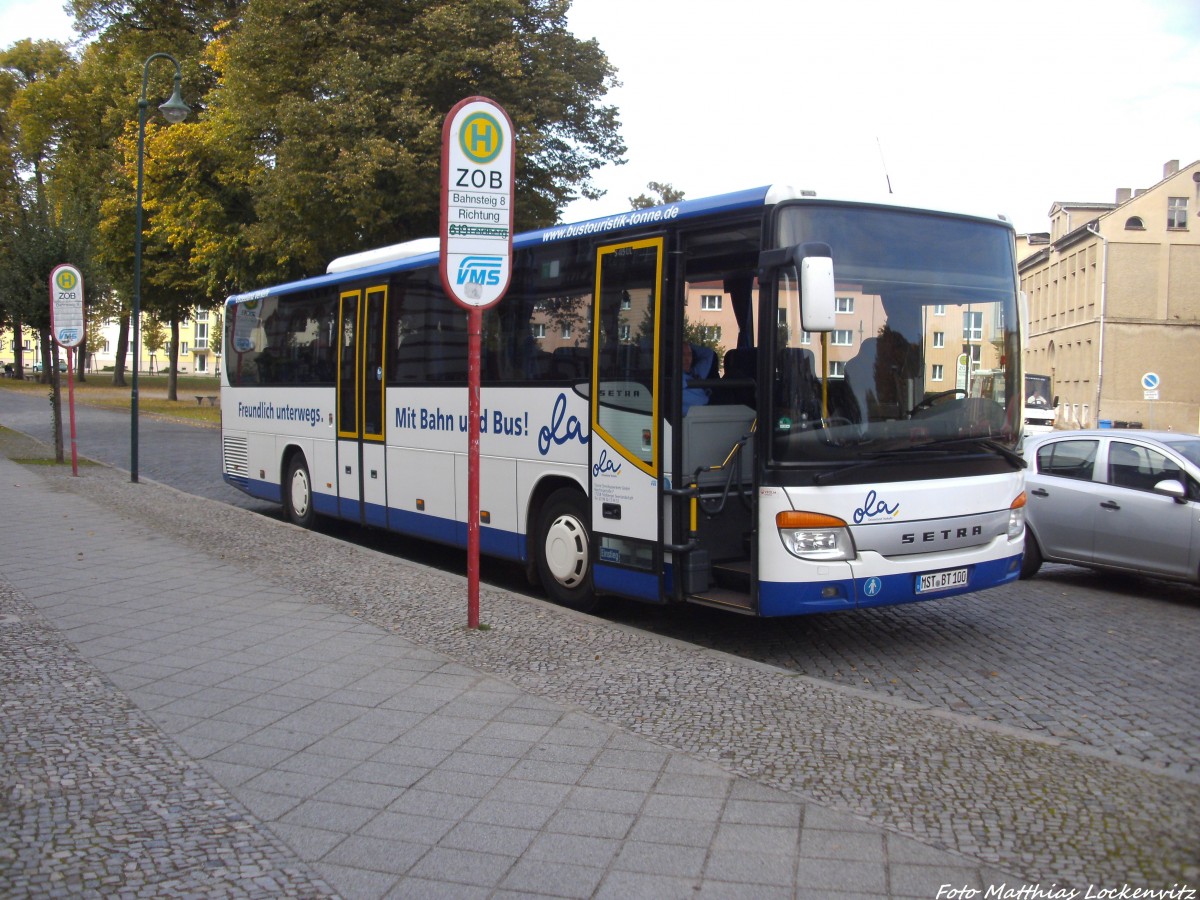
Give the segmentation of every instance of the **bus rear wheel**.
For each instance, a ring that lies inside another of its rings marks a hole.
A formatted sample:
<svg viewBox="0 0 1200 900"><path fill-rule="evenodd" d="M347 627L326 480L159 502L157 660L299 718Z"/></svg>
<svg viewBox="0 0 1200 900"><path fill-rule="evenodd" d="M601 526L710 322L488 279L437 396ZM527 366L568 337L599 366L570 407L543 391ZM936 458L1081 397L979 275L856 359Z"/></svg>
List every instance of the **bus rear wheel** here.
<svg viewBox="0 0 1200 900"><path fill-rule="evenodd" d="M590 561L590 518L583 493L565 487L551 494L539 514L535 553L538 574L544 589L554 602L579 611L590 612L598 606L598 600L594 591Z"/></svg>
<svg viewBox="0 0 1200 900"><path fill-rule="evenodd" d="M314 507L311 477L303 454L297 453L290 459L284 485L284 507L290 521L303 528L312 528L316 517Z"/></svg>

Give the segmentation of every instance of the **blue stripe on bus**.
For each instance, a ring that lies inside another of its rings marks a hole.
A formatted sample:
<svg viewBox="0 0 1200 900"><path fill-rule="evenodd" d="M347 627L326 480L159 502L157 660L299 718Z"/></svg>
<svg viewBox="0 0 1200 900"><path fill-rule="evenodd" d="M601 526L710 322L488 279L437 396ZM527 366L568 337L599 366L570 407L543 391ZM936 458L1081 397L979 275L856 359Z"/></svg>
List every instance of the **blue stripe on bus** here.
<svg viewBox="0 0 1200 900"><path fill-rule="evenodd" d="M597 592L610 592L633 598L654 602L663 602L664 598L660 596L658 575L652 573L644 572L597 563L593 570L593 584Z"/></svg>
<svg viewBox="0 0 1200 900"><path fill-rule="evenodd" d="M465 523L428 514L388 508L378 504L366 504L367 525L444 544L465 548L467 544L467 527ZM527 561L525 536L518 533L480 525L480 551L484 554L522 562ZM313 492L313 506L318 515L355 522L359 522L359 505L357 501L341 499L334 494ZM253 497L277 503L282 503L282 491L279 485L260 480L239 478L235 480L226 474L223 479Z"/></svg>
<svg viewBox="0 0 1200 900"><path fill-rule="evenodd" d="M1020 553L1011 557L971 565L968 584L963 587L917 595L915 588L917 573L908 573L878 577L882 585L874 597L868 597L863 588L868 578L811 583L759 582L759 613L763 616L788 616L905 604L943 598L986 589L1015 581L1019 575ZM833 597L824 597L821 592L832 587L838 594Z"/></svg>

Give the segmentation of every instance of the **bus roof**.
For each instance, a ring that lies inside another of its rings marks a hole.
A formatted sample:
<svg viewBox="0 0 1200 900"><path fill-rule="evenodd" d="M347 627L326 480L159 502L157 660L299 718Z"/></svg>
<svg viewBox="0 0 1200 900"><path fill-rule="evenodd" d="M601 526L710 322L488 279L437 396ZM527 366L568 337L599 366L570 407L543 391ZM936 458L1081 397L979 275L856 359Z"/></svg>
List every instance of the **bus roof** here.
<svg viewBox="0 0 1200 900"><path fill-rule="evenodd" d="M513 249L517 250L562 240L603 234L629 228L671 223L698 217L771 206L786 200L805 199L829 201L833 199L844 200L849 198L821 198L815 191L797 189L789 185L776 184L694 200L687 200L516 234L513 239ZM356 278L369 278L402 270L436 263L440 250L440 238L426 237L398 244L339 257L330 262L325 274L230 296L226 303L258 299L317 288L346 281L346 273L353 272ZM868 201L874 204L914 208L890 196ZM997 216L994 221L1003 221L1003 217Z"/></svg>

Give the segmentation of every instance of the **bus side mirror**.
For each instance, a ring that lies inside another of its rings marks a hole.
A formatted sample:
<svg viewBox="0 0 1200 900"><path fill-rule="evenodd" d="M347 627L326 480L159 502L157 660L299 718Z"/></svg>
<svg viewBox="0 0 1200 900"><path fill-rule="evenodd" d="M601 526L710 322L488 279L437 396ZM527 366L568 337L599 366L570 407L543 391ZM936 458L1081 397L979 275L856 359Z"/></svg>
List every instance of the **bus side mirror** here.
<svg viewBox="0 0 1200 900"><path fill-rule="evenodd" d="M791 247L764 251L759 254L759 279L764 282L776 281L779 286L780 310L785 311L788 328L794 328L796 322L806 332L828 332L834 330L835 316L834 277L831 248L825 243L809 242Z"/></svg>
<svg viewBox="0 0 1200 900"><path fill-rule="evenodd" d="M811 333L833 331L835 322L835 283L832 259L827 245L804 244L796 247L796 262L800 277L801 295L800 319L804 330ZM817 255L823 249L826 255Z"/></svg>

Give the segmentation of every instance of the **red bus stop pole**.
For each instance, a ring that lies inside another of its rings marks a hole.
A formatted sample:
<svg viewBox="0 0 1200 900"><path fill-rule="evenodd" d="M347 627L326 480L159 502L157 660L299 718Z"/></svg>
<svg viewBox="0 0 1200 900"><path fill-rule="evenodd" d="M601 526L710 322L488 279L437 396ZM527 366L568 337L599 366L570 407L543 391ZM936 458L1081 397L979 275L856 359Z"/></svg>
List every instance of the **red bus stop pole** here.
<svg viewBox="0 0 1200 900"><path fill-rule="evenodd" d="M468 424L468 515L467 519L468 585L468 629L476 629L479 625L479 523L480 513L479 482L480 454L480 406L482 309L473 307L468 310L468 391L469 395Z"/></svg>

